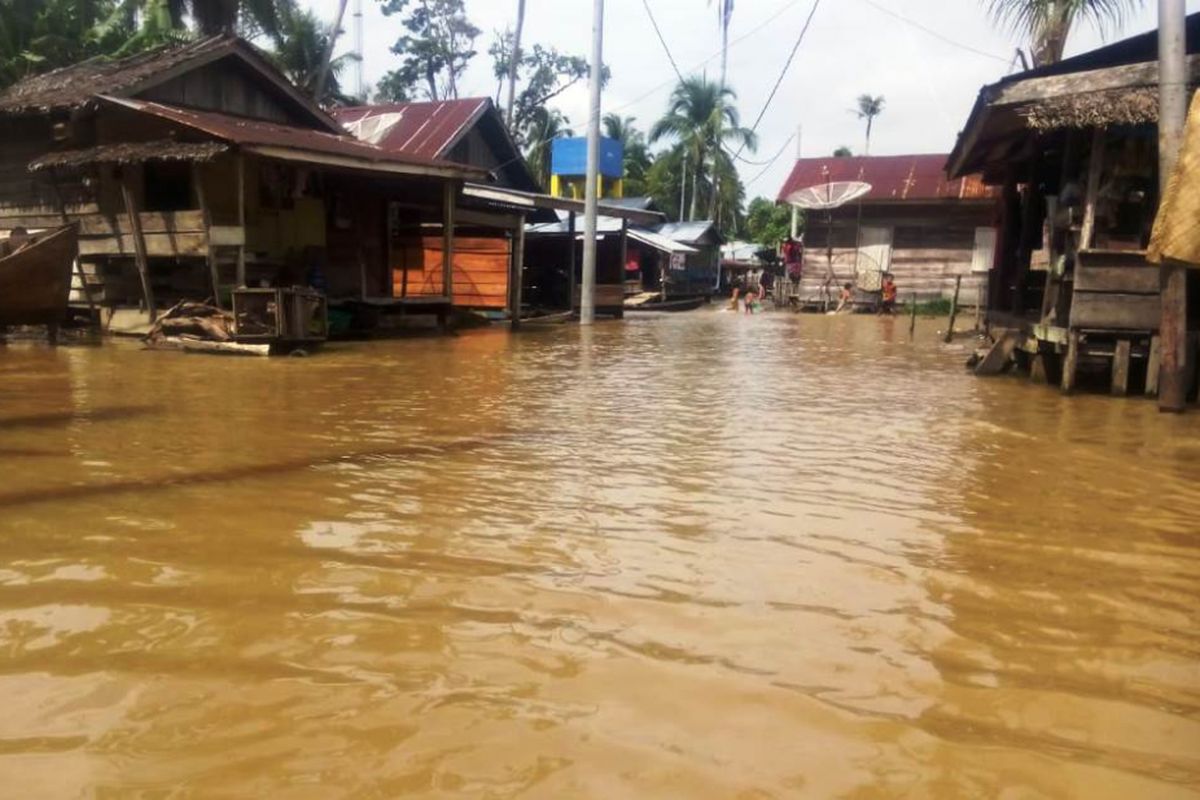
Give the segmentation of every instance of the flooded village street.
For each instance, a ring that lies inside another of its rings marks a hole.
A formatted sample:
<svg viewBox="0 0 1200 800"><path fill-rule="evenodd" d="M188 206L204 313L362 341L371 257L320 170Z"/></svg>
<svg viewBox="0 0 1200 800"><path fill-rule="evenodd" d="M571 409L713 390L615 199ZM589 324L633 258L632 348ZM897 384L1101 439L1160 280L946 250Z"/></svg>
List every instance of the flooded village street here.
<svg viewBox="0 0 1200 800"><path fill-rule="evenodd" d="M967 349L938 342L935 322L921 323L911 344L905 319L698 312L601 325L329 346L318 358L257 360L188 357L115 342L97 348L12 345L0 350L0 797L15 797L811 797L1191 797L1200 789L1200 639L1195 600L1200 589L1200 428L1193 415L1160 415L1151 400L1063 395L1013 378L979 379L961 369Z"/></svg>

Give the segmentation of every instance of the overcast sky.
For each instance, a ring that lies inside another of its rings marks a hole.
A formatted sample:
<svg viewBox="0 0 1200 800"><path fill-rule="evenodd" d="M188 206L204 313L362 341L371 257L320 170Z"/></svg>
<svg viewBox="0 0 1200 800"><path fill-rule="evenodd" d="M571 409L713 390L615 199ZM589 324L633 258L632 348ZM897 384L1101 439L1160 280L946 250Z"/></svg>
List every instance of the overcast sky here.
<svg viewBox="0 0 1200 800"><path fill-rule="evenodd" d="M876 121L871 144L872 154L949 152L981 86L1007 75L1019 39L995 28L985 12L985 0L823 0L776 97L758 127L760 145L752 160L765 162L787 147L771 167L740 164L749 197L777 194L797 153L797 142L787 140L800 129L799 150L805 156L829 155L840 144L862 152L863 125L850 110L861 93L885 96L886 109ZM603 111L634 116L643 130L662 114L676 78L640 0L606 0L605 59L613 73L603 98ZM750 126L762 108L813 6L813 0L737 0L730 34L729 83L736 91L744 125ZM705 71L716 80L719 70L720 35L715 11L706 0L647 0L684 75ZM528 0L524 44L541 43L586 56L590 48L591 0ZM483 32L477 43L478 54L460 87L461 95L496 95L487 49L494 32L514 23L517 0L466 0L467 15ZM401 33L399 19L382 15L379 0L364 0L364 74L369 85L398 63L389 48ZM1101 33L1085 24L1068 43L1068 55L1155 28L1156 3L1147 1L1147 10L1131 17L1121 29ZM559 98L557 104L582 134L586 118L587 88L582 83ZM334 14L338 0L304 0L327 20ZM1188 13L1200 11L1200 0L1187 0Z"/></svg>

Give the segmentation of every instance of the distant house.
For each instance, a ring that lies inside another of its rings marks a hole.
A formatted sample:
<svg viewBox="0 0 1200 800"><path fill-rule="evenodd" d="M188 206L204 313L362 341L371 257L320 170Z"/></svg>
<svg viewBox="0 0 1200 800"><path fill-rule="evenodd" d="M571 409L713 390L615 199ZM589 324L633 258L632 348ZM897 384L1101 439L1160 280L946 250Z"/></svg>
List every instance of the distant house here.
<svg viewBox="0 0 1200 800"><path fill-rule="evenodd" d="M690 248L694 251L685 255L681 264L672 269L669 282L670 292L675 295L696 296L709 295L716 291L720 273L721 247L726 241L712 220L664 223L654 229L659 236Z"/></svg>
<svg viewBox="0 0 1200 800"><path fill-rule="evenodd" d="M946 154L921 155L803 158L796 162L777 199L783 204L794 191L835 182L865 182L873 188L864 198L830 212L808 211L804 230L805 266L801 291L802 299L819 295L828 274L828 256L832 254L833 283L856 282L869 288L876 286L880 272L891 271L904 297L915 294L923 298L947 295L953 291L956 277L962 276L964 296L973 301L991 263L995 243L995 195L975 175L953 180L946 175Z"/></svg>
<svg viewBox="0 0 1200 800"><path fill-rule="evenodd" d="M226 301L233 286L319 283L333 301L354 303L371 320L409 302L395 295L389 269L393 251L410 246L417 236L435 235L448 253L454 250L455 213L464 182L486 180L486 171L424 155L393 152L348 136L336 121L285 78L269 59L245 41L226 34L121 59L94 59L20 81L0 92L0 236L15 227L37 228L77 223L88 291L76 293L75 302L97 305L110 329L143 327L159 311L181 299ZM422 308L447 316L453 276L438 269Z"/></svg>

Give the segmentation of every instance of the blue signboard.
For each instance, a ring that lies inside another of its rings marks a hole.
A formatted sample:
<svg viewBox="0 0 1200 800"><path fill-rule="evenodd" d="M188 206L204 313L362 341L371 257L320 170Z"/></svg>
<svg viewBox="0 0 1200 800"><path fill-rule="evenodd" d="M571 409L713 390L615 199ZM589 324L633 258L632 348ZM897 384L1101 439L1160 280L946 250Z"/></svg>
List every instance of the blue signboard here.
<svg viewBox="0 0 1200 800"><path fill-rule="evenodd" d="M587 140L582 136L572 138L559 138L552 141L551 170L553 174L564 176L584 176L587 172ZM617 140L601 137L600 142L600 155L599 172L601 176L612 179L619 179L623 177L623 145Z"/></svg>

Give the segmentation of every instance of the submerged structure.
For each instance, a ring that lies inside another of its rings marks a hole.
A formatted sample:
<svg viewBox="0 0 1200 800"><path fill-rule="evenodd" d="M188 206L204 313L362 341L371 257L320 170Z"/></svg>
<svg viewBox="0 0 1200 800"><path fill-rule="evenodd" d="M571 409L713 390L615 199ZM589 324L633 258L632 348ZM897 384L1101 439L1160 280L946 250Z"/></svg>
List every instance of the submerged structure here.
<svg viewBox="0 0 1200 800"><path fill-rule="evenodd" d="M1001 370L1014 358L1028 365L1034 377L1072 391L1082 377L1108 381L1113 394L1141 391L1157 395L1160 357L1160 269L1147 260L1147 249L1159 204L1157 32L1151 32L1044 67L1008 77L982 90L947 165L954 176L982 173L984 181L998 190L999 234L988 280L988 322L1000 335L996 346L978 366L983 373ZM1200 81L1200 14L1187 19L1189 91ZM1188 289L1192 316L1188 321L1193 353L1200 324L1200 277L1193 271ZM1194 377L1196 358L1189 359Z"/></svg>
<svg viewBox="0 0 1200 800"><path fill-rule="evenodd" d="M359 328L378 328L392 314L421 311L446 319L453 292L453 271L444 268L426 276L430 291L418 297L396 297L390 267L399 251L439 241L442 266L452 264L458 199L465 181L486 179L486 170L429 157L395 153L345 134L338 122L297 89L254 47L236 37L224 35L120 59L95 59L23 80L0 93L0 236L15 228L39 229L75 223L84 275L73 299L94 308L110 331L144 332L162 310L181 300L208 298L227 309L237 287L306 285L319 289Z"/></svg>

